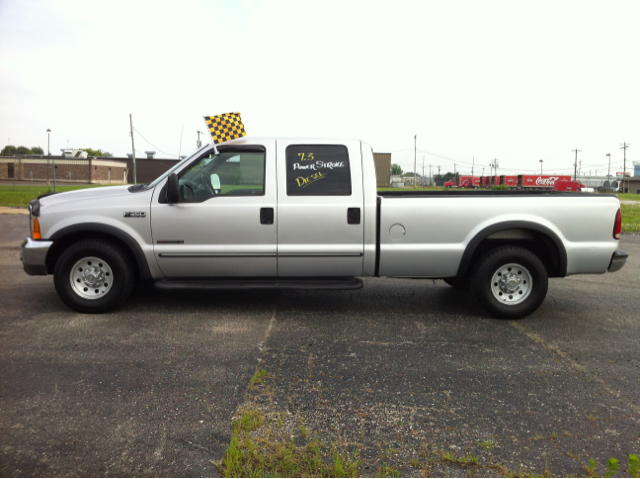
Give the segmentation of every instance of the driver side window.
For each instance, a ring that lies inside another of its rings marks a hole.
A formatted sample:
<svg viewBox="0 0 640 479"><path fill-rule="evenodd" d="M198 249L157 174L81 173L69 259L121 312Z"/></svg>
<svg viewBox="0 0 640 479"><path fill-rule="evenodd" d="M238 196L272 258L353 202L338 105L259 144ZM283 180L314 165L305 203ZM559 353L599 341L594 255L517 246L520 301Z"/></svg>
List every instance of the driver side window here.
<svg viewBox="0 0 640 479"><path fill-rule="evenodd" d="M264 196L265 174L265 153L263 149L244 149L227 149L220 151L218 155L212 152L206 154L197 160L179 175L180 202L202 202L217 196Z"/></svg>

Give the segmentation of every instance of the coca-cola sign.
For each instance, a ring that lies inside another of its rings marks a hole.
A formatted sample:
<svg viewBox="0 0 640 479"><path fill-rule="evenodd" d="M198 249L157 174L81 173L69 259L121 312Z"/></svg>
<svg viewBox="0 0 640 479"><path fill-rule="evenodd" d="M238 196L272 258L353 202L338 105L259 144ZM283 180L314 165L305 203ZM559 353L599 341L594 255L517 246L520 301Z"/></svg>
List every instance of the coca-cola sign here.
<svg viewBox="0 0 640 479"><path fill-rule="evenodd" d="M536 181L536 185L539 186L552 186L556 183L554 182L560 178L558 177L545 177L547 178L541 177L537 177Z"/></svg>

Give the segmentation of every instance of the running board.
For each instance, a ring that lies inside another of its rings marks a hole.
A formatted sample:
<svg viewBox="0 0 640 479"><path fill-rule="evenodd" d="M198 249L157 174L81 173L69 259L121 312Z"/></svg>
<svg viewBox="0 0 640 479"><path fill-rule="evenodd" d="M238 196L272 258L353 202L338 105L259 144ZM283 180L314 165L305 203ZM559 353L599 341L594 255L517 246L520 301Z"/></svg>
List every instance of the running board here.
<svg viewBox="0 0 640 479"><path fill-rule="evenodd" d="M246 289L268 289L291 290L347 290L360 289L364 286L361 279L353 277L297 277L275 278L185 278L163 279L154 283L156 288L164 290L223 290Z"/></svg>

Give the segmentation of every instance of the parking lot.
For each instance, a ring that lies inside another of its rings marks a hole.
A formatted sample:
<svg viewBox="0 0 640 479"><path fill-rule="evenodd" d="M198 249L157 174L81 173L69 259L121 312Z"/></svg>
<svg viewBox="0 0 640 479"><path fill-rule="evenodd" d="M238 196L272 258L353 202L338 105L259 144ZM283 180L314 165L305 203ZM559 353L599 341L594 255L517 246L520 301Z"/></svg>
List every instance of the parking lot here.
<svg viewBox="0 0 640 479"><path fill-rule="evenodd" d="M369 278L361 291L254 292L159 292L150 287L139 287L122 309L103 315L83 315L69 309L57 298L51 277L30 277L21 269L19 246L29 229L25 216L0 215L0 476L213 476L232 436L232 417L248 409L261 410L267 426L298 442L313 437L324 443L331 461L330 446L359 457L359 472L364 475L499 475L507 473L582 475L590 458L596 459L601 469L610 456L620 459L622 475L628 454L640 454L640 236L624 235L620 247L631 255L624 269L614 274L550 279L549 294L541 308L523 321L498 321L485 316L468 295L451 289L441 281ZM250 388L251 377L265 369L263 383ZM478 462L472 468L465 460L472 455Z"/></svg>

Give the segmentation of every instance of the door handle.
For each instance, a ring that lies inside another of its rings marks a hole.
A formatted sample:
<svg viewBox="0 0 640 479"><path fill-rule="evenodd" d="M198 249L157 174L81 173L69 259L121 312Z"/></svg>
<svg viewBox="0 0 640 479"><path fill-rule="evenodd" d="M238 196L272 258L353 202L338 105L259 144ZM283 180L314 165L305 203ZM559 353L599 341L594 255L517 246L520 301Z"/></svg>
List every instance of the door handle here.
<svg viewBox="0 0 640 479"><path fill-rule="evenodd" d="M361 221L361 212L360 208L348 208L348 212L347 216L348 224L353 225L359 225Z"/></svg>
<svg viewBox="0 0 640 479"><path fill-rule="evenodd" d="M261 208L260 211L260 223L266 225L272 225L274 222L274 209L272 208Z"/></svg>

